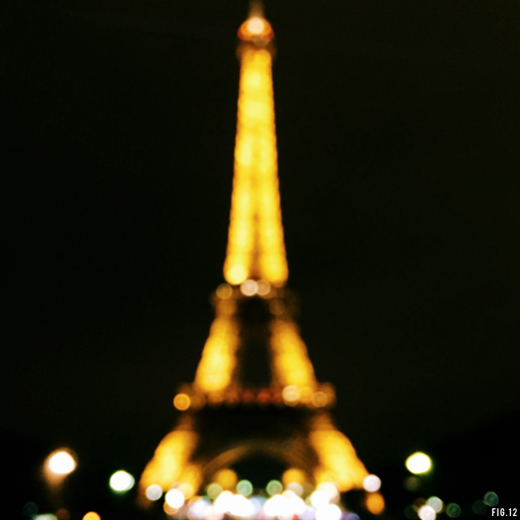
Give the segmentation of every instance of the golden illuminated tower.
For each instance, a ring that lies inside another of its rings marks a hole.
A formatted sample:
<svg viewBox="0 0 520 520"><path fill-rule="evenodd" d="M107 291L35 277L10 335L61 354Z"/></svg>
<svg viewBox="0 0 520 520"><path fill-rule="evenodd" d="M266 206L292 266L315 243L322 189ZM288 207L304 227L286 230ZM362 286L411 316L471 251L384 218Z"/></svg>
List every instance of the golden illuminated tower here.
<svg viewBox="0 0 520 520"><path fill-rule="evenodd" d="M140 499L143 504L170 490L165 508L171 515L213 485L208 494L217 503L220 491L234 488L236 481L235 466L250 458L262 457L276 461L285 471L270 478L282 480L286 486L298 485L305 496L320 487L329 490L326 502L331 501L330 489L345 491L362 487L367 472L347 437L337 430L328 411L336 399L331 385L319 383L294 319L294 301L286 287L288 272L283 234L278 183L276 138L271 69L273 54L273 31L257 5L239 30L240 43L238 51L241 64L233 189L227 252L224 267L225 282L214 293L215 319L211 327L193 383L184 385L174 399L174 406L182 412L177 427L162 440L144 471L140 483Z"/></svg>

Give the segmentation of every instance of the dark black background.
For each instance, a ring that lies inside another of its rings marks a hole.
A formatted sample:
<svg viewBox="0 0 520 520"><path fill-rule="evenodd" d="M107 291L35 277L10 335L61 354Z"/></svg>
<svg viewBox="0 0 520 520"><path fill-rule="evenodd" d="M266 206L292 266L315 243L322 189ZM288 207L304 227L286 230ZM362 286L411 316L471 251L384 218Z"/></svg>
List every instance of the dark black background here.
<svg viewBox="0 0 520 520"><path fill-rule="evenodd" d="M444 478L472 500L510 481L506 474L518 458L514 429L520 401L519 369L520 251L519 165L520 7L515 1L268 1L265 11L278 37L274 79L282 205L292 288L301 295L301 330L320 381L333 381L338 391L337 421L371 471L394 467L415 449L432 449L442 461ZM231 188L239 69L235 54L237 29L248 13L245 1L202 2L198 0L0 1L2 226L1 230L3 289L1 377L3 447L22 446L26 456L18 471L24 477L49 449L65 445L76 450L80 462L111 471L126 466L138 474L176 418L170 401L179 382L191 381L213 316L207 296L222 280Z"/></svg>

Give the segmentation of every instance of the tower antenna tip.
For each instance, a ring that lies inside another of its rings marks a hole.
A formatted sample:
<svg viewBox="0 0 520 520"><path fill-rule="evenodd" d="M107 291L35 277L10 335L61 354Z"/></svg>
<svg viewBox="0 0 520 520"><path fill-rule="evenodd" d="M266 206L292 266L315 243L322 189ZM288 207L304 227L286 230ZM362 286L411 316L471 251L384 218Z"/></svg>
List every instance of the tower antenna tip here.
<svg viewBox="0 0 520 520"><path fill-rule="evenodd" d="M262 0L250 0L249 15L251 17L256 16L263 17L264 15L263 3Z"/></svg>

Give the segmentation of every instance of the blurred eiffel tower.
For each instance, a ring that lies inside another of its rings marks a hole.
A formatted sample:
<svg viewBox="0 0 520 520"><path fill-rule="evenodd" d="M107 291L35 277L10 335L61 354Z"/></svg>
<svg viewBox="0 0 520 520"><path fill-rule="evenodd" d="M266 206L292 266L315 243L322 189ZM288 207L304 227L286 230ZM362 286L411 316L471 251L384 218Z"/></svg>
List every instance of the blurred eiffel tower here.
<svg viewBox="0 0 520 520"><path fill-rule="evenodd" d="M307 495L315 489L329 489L327 503L334 493L362 488L368 474L349 440L335 426L330 413L335 397L332 385L318 382L294 318L295 310L294 298L286 287L288 272L282 225L277 170L277 154L271 68L274 50L272 29L259 4L252 4L249 18L240 26L238 54L241 64L233 189L227 252L224 267L225 283L218 287L213 297L216 314L192 384L184 385L174 399L174 406L182 413L177 425L160 443L142 475L140 483L140 501L144 504L159 497L164 492L174 490L173 499L165 502L165 510L173 516L185 506L185 500L192 500L214 483L213 497L218 501L219 490L233 489L237 481L232 468L249 459L270 459L283 468L283 475L272 475L299 492L295 495Z"/></svg>

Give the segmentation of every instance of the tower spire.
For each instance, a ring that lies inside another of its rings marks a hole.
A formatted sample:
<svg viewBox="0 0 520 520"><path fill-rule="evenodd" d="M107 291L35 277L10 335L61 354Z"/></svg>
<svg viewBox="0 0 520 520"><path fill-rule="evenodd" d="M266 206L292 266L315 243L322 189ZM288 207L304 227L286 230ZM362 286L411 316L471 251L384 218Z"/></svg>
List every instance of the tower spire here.
<svg viewBox="0 0 520 520"><path fill-rule="evenodd" d="M263 4L262 0L250 0L249 7L249 18L255 17L259 17L263 18L264 16Z"/></svg>
<svg viewBox="0 0 520 520"><path fill-rule="evenodd" d="M242 41L239 47L239 55L241 64L232 202L226 259L224 265L224 278L232 285L238 285L249 279L264 280L275 286L283 286L287 280L288 272L281 216L278 182L275 122L272 80L273 32L269 22L263 18L261 3L252 1L250 8L251 15L240 27L238 34Z"/></svg>

